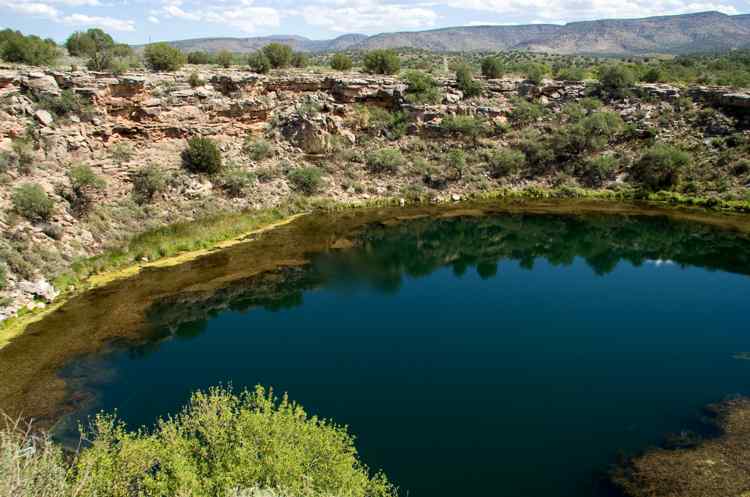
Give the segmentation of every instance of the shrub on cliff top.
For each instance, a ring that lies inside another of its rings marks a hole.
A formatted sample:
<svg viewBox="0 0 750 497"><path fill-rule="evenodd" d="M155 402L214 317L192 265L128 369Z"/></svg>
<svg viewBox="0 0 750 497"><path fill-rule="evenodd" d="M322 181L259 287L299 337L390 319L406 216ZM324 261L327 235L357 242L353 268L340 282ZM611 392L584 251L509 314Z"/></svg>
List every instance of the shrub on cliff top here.
<svg viewBox="0 0 750 497"><path fill-rule="evenodd" d="M162 42L148 45L145 49L144 55L147 66L154 71L162 71L171 72L180 69L187 61L185 54L180 50L166 43Z"/></svg>
<svg viewBox="0 0 750 497"><path fill-rule="evenodd" d="M363 63L365 71L372 74L381 74L388 75L398 73L401 65L400 58L397 52L393 50L378 49L369 52L365 55Z"/></svg>
<svg viewBox="0 0 750 497"><path fill-rule="evenodd" d="M248 56L248 64L251 69L255 72L261 74L265 74L269 72L272 68L270 60L262 50L260 50L253 53Z"/></svg>
<svg viewBox="0 0 750 497"><path fill-rule="evenodd" d="M346 71L350 70L353 66L353 62L350 56L342 53L337 53L332 56L330 64L332 69L340 71Z"/></svg>
<svg viewBox="0 0 750 497"><path fill-rule="evenodd" d="M198 173L214 174L219 172L222 167L222 158L221 153L217 144L214 140L204 137L194 137L188 140L187 148L183 152L182 157L184 166L191 172Z"/></svg>
<svg viewBox="0 0 750 497"><path fill-rule="evenodd" d="M291 47L287 45L279 43L271 43L263 47L262 51L265 54L273 68L283 68L287 67L291 64L293 56L293 51Z"/></svg>

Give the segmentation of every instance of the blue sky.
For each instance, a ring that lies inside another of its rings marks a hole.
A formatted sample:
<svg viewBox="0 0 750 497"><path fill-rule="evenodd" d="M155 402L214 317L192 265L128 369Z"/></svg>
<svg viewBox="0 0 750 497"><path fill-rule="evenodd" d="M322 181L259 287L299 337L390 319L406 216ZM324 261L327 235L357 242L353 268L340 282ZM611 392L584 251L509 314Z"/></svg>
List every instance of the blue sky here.
<svg viewBox="0 0 750 497"><path fill-rule="evenodd" d="M578 20L619 17L635 17L715 10L730 14L750 12L750 0L434 0L430 1L408 0L0 0L0 25L62 41L74 30L100 27L111 33L119 41L131 43L199 37L232 36L256 36L272 34L297 34L316 39L327 38L353 32L369 34L401 30L417 30L462 25L538 23L561 23Z"/></svg>

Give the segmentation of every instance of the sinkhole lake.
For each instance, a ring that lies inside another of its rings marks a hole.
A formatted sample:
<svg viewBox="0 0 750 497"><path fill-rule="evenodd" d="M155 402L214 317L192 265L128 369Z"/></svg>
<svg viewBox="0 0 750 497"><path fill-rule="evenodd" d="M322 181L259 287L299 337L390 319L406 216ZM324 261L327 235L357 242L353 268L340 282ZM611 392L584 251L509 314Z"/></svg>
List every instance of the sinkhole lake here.
<svg viewBox="0 0 750 497"><path fill-rule="evenodd" d="M230 382L236 389L262 384L288 394L313 413L350 426L365 464L384 471L408 496L586 497L612 494L603 477L621 455L631 455L663 441L665 434L695 429L703 406L731 395L750 394L750 336L750 240L745 234L661 216L492 213L461 215L460 211L449 216L369 223L326 236L325 249L318 247L301 259L242 277L233 277L252 243L189 265L147 274L82 300L81 309L99 307L106 317L107 299L123 299L141 283L154 288L176 270L184 280L167 291L152 292L140 312L138 339L109 342L106 351L77 358L60 372L69 391L89 392L67 419L68 426L100 409L117 412L130 426L151 425L157 417L179 410L193 390Z"/></svg>

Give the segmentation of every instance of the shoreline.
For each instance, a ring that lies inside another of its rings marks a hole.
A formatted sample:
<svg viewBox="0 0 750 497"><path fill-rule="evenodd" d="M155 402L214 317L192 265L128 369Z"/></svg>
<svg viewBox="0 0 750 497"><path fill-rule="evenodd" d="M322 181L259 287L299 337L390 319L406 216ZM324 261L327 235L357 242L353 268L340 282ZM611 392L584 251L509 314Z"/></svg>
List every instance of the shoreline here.
<svg viewBox="0 0 750 497"><path fill-rule="evenodd" d="M293 206L280 207L288 214L280 214L278 209L226 213L227 217L253 218L262 217L270 212L278 212L269 222L260 221L258 226L230 237L206 242L206 246L177 252L145 262L131 261L88 275L78 280L74 290L61 291L60 295L43 308L21 311L0 324L0 350L24 333L29 326L40 321L57 310L74 297L118 280L137 276L143 269L176 266L246 241L250 237L284 226L316 211L327 212L356 211L383 207L408 209L422 207L454 209L475 204L485 207L501 205L512 210L535 212L532 204L540 205L546 203L571 206L576 203L586 207L583 212L597 212L608 214L669 215L673 218L750 232L750 205L743 204L736 210L730 207L706 206L691 197L677 201L670 195L671 202L656 194L647 199L640 199L610 191L586 190L572 192L549 189L532 188L524 190L500 190L475 194L451 203L433 203L426 199L406 200L393 197L384 197L361 202L349 203L332 202L324 198L311 198L307 209L300 212L289 211ZM165 225L155 231L167 231L179 225L198 226L211 218L202 218L190 222ZM106 251L83 261L85 265L108 255ZM146 232L132 238L129 243L151 232ZM740 223L730 222L734 219L740 219Z"/></svg>

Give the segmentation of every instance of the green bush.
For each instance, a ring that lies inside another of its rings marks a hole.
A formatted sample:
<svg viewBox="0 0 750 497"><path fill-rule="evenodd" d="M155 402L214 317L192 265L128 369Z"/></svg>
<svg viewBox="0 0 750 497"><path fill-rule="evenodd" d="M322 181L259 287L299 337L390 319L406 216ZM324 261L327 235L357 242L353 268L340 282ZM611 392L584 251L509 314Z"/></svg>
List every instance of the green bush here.
<svg viewBox="0 0 750 497"><path fill-rule="evenodd" d="M54 96L48 95L40 96L37 100L39 107L47 110L58 117L62 117L73 114L80 116L91 112L91 106L86 104L81 100L80 96L70 89L66 89L61 92L60 96Z"/></svg>
<svg viewBox="0 0 750 497"><path fill-rule="evenodd" d="M485 120L476 116L466 115L446 116L441 123L441 128L445 130L449 133L470 140L474 143L488 132L488 127Z"/></svg>
<svg viewBox="0 0 750 497"><path fill-rule="evenodd" d="M330 64L331 68L335 70L342 71L349 71L353 66L353 62L351 57L345 54L341 53L337 53L332 56Z"/></svg>
<svg viewBox="0 0 750 497"><path fill-rule="evenodd" d="M383 148L378 150L369 152L366 156L366 163L370 172L378 174L381 173L387 173L392 174L397 173L400 168L407 162L398 148Z"/></svg>
<svg viewBox="0 0 750 497"><path fill-rule="evenodd" d="M643 154L641 158L633 166L631 173L633 178L651 190L671 189L678 184L683 170L689 165L691 158L687 152L667 144L656 144Z"/></svg>
<svg viewBox="0 0 750 497"><path fill-rule="evenodd" d="M300 52L296 52L292 54L291 63L292 67L299 68L304 68L308 66L310 62L310 58L307 54Z"/></svg>
<svg viewBox="0 0 750 497"><path fill-rule="evenodd" d="M93 28L83 32L75 32L69 36L64 44L70 55L78 57L90 57L98 53L109 49L113 47L115 43L112 37L101 29Z"/></svg>
<svg viewBox="0 0 750 497"><path fill-rule="evenodd" d="M502 78L506 70L505 65L503 61L500 57L494 56L490 56L483 59L481 65L481 71L483 76L489 79L497 79Z"/></svg>
<svg viewBox="0 0 750 497"><path fill-rule="evenodd" d="M313 166L306 166L293 169L287 173L287 177L293 189L304 193L310 195L320 190L323 184L323 173L320 168Z"/></svg>
<svg viewBox="0 0 750 497"><path fill-rule="evenodd" d="M634 73L627 67L621 64L610 64L601 68L599 72L599 80L602 90L611 97L620 98L626 95L636 79Z"/></svg>
<svg viewBox="0 0 750 497"><path fill-rule="evenodd" d="M407 85L406 94L406 98L409 102L417 104L438 104L442 99L442 94L438 82L430 75L424 72L415 70L410 70L405 73L403 77Z"/></svg>
<svg viewBox="0 0 750 497"><path fill-rule="evenodd" d="M400 57L395 50L385 49L379 49L377 50L373 50L367 53L364 58L363 65L365 71L372 74L382 74L386 75L395 74L399 72L401 65Z"/></svg>
<svg viewBox="0 0 750 497"><path fill-rule="evenodd" d="M641 76L641 80L645 82L652 83L663 82L666 78L661 67L657 66L652 66Z"/></svg>
<svg viewBox="0 0 750 497"><path fill-rule="evenodd" d="M248 64L253 71L260 74L267 74L271 70L272 66L270 60L262 50L260 50L253 53L248 56Z"/></svg>
<svg viewBox="0 0 750 497"><path fill-rule="evenodd" d="M577 82L585 80L586 75L585 69L579 66L568 66L560 68L556 71L555 76L555 80L566 81L573 81Z"/></svg>
<svg viewBox="0 0 750 497"><path fill-rule="evenodd" d="M548 69L545 65L537 63L530 63L526 68L525 74L526 80L536 85L538 85L542 83L546 74L548 73Z"/></svg>
<svg viewBox="0 0 750 497"><path fill-rule="evenodd" d="M110 153L112 158L116 163L120 165L131 160L133 158L134 154L133 148L126 142L118 142L113 145L110 149Z"/></svg>
<svg viewBox="0 0 750 497"><path fill-rule="evenodd" d="M215 58L216 64L217 64L225 68L229 68L233 63L233 57L232 53L227 50L221 50L216 54Z"/></svg>
<svg viewBox="0 0 750 497"><path fill-rule="evenodd" d="M617 169L619 162L613 155L603 155L581 161L576 169L576 174L582 178L590 185L596 187L600 186L606 181L610 180Z"/></svg>
<svg viewBox="0 0 750 497"><path fill-rule="evenodd" d="M518 173L524 166L526 159L525 155L520 151L508 149L500 149L489 152L486 157L488 171L491 176L495 178L503 177Z"/></svg>
<svg viewBox="0 0 750 497"><path fill-rule="evenodd" d="M467 165L467 160L466 155L464 151L460 149L453 149L448 152L445 157L445 162L448 168L453 171L458 178L462 177Z"/></svg>
<svg viewBox="0 0 750 497"><path fill-rule="evenodd" d="M222 188L232 197L238 197L242 195L246 189L256 181L256 175L239 167L231 167L224 170L218 180L218 182Z"/></svg>
<svg viewBox="0 0 750 497"><path fill-rule="evenodd" d="M134 173L132 178L133 182L133 196L137 203L144 204L152 201L153 197L166 189L167 183L166 176L160 168L154 165L147 165Z"/></svg>
<svg viewBox="0 0 750 497"><path fill-rule="evenodd" d="M362 107L366 111L367 129L373 132L381 133L389 139L396 140L404 136L408 124L407 117L403 112L389 112L388 110L378 107Z"/></svg>
<svg viewBox="0 0 750 497"><path fill-rule="evenodd" d="M468 64L462 63L456 67L455 75L456 73L456 82L458 89L462 91L465 97L468 98L479 96L482 91L482 86L480 82L474 79L471 67Z"/></svg>
<svg viewBox="0 0 750 497"><path fill-rule="evenodd" d="M191 87L191 88L195 88L203 86L207 83L202 79L198 73L198 72L194 71L189 75L188 80L188 82Z"/></svg>
<svg viewBox="0 0 750 497"><path fill-rule="evenodd" d="M73 196L69 198L74 209L79 214L85 212L91 201L91 192L97 190L103 189L106 185L105 181L94 173L90 166L81 164L72 167L67 173L71 186L73 192Z"/></svg>
<svg viewBox="0 0 750 497"><path fill-rule="evenodd" d="M33 144L30 139L14 139L11 146L12 150L11 157L16 166L19 173L25 175L31 174L35 157L34 153Z"/></svg>
<svg viewBox="0 0 750 497"><path fill-rule="evenodd" d="M357 497L395 497L396 491L382 473L372 474L358 458L353 439L345 427L307 414L302 407L284 396L280 399L260 386L253 391L244 391L238 394L226 389L214 388L193 394L187 406L177 415L160 420L152 430L128 431L124 423L110 415L98 414L82 437L88 442L75 457L64 458L60 449L46 438L31 435L31 430L7 430L0 432L1 470L4 477L0 484L11 484L14 491L7 495L22 497L53 496L57 497L208 496L256 495L320 497L338 496Z"/></svg>
<svg viewBox="0 0 750 497"><path fill-rule="evenodd" d="M171 72L179 70L187 61L185 54L180 50L164 42L147 45L144 51L144 56L147 66L154 71L162 71Z"/></svg>
<svg viewBox="0 0 750 497"><path fill-rule="evenodd" d="M292 48L287 45L279 43L270 43L262 48L263 53L265 54L273 68L283 68L287 67L291 64L293 55Z"/></svg>
<svg viewBox="0 0 750 497"><path fill-rule="evenodd" d="M202 51L193 51L187 54L187 63L197 65L203 65L211 63L211 57L208 52Z"/></svg>
<svg viewBox="0 0 750 497"><path fill-rule="evenodd" d="M6 289L5 288L7 284L7 267L5 263L0 263L0 290ZM0 474L8 474L1 471L0 470ZM0 448L0 451L2 451L2 448ZM1 445L3 443L1 442L0 442Z"/></svg>
<svg viewBox="0 0 750 497"><path fill-rule="evenodd" d="M16 212L31 221L47 221L51 218L54 208L54 203L40 185L33 183L27 183L18 187L13 191L12 198L13 206Z"/></svg>
<svg viewBox="0 0 750 497"><path fill-rule="evenodd" d="M25 36L20 32L7 29L0 32L0 58L9 62L20 63L32 65L51 65L56 61L59 55L59 51L55 42L50 39L42 39L33 35Z"/></svg>
<svg viewBox="0 0 750 497"><path fill-rule="evenodd" d="M222 169L222 158L221 153L217 144L214 140L204 137L193 137L188 140L187 147L182 154L183 165L191 172L196 173L216 174Z"/></svg>
<svg viewBox="0 0 750 497"><path fill-rule="evenodd" d="M512 106L508 114L509 120L514 124L521 127L527 126L535 122L546 114L544 107L536 103L530 102L525 99L519 97L513 99L511 102Z"/></svg>
<svg viewBox="0 0 750 497"><path fill-rule="evenodd" d="M249 136L248 135L243 144L243 152L250 160L259 161L271 156L273 153L273 147L268 141L261 139L255 139Z"/></svg>

